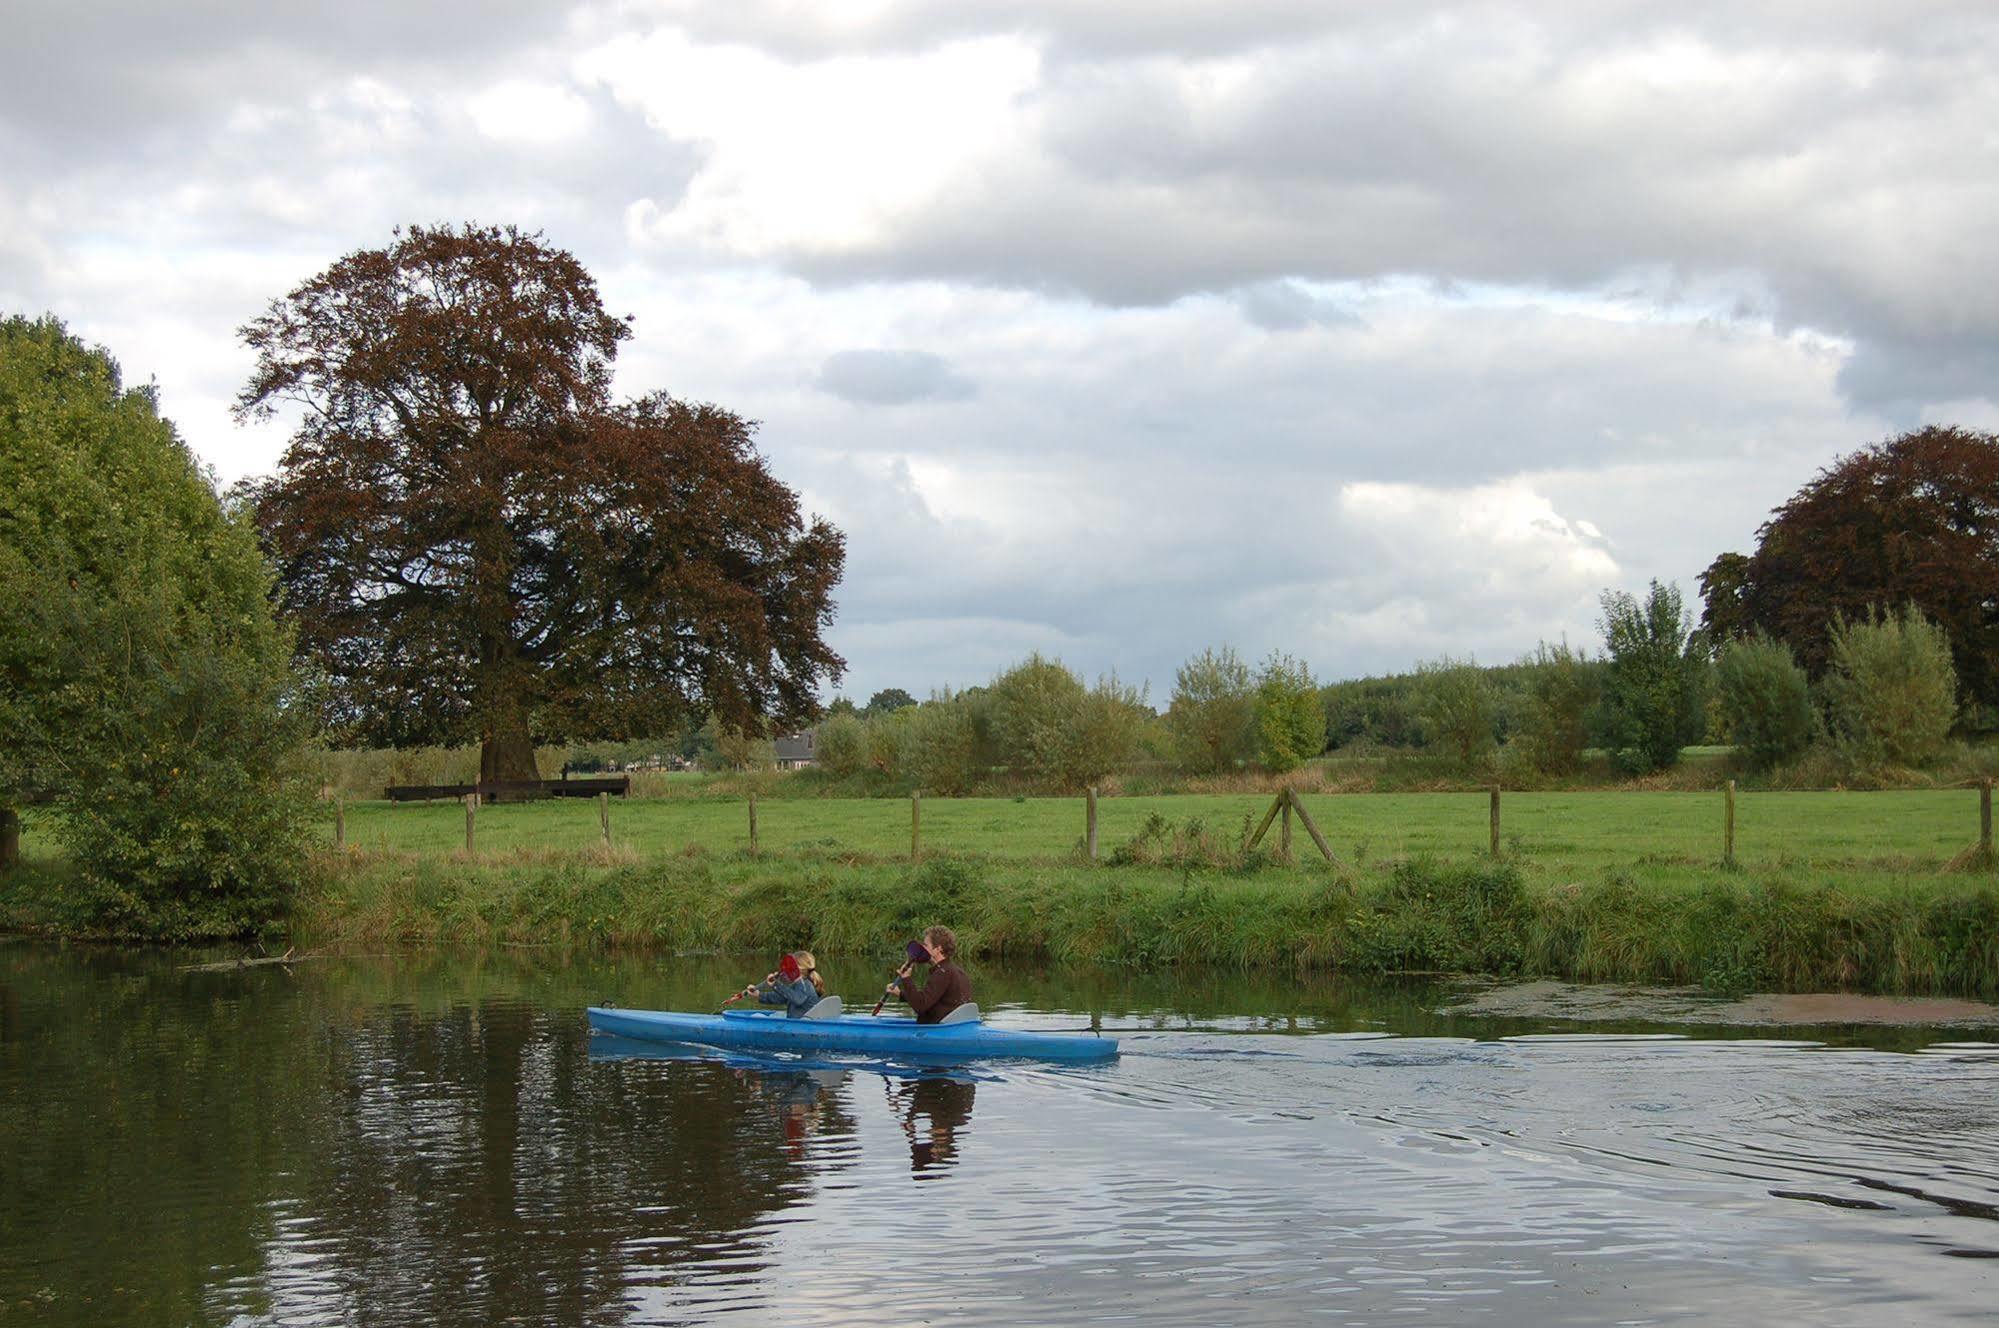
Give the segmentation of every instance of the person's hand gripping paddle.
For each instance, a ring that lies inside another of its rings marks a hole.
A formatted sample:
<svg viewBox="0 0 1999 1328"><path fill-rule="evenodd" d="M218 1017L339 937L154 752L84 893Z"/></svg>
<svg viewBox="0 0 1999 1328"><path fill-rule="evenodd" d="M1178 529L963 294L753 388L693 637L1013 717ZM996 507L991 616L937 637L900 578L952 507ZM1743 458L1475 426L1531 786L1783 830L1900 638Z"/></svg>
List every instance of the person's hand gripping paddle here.
<svg viewBox="0 0 1999 1328"><path fill-rule="evenodd" d="M797 980L802 971L793 955L788 953L782 956L778 969L762 980L766 984L779 979L788 983ZM716 1013L720 1013L736 1001L749 997L755 994L759 985L754 983L726 999Z"/></svg>
<svg viewBox="0 0 1999 1328"><path fill-rule="evenodd" d="M929 953L920 941L909 941L905 949L905 962L895 973L891 981L871 1013L871 1017L878 1016L889 995L895 992L897 981L909 977L915 964L929 962Z"/></svg>

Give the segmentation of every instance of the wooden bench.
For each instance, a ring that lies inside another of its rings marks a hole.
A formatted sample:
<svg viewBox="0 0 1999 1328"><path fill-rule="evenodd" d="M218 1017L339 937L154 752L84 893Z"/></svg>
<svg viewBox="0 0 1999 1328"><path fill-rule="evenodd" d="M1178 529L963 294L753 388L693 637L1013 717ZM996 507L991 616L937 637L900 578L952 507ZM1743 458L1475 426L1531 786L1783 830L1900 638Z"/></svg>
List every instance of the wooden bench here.
<svg viewBox="0 0 1999 1328"><path fill-rule="evenodd" d="M482 802L505 802L534 801L552 797L590 798L604 793L626 798L630 791L630 776L530 781L492 781L476 785L466 784L387 786L384 796L392 802L459 800L477 791Z"/></svg>

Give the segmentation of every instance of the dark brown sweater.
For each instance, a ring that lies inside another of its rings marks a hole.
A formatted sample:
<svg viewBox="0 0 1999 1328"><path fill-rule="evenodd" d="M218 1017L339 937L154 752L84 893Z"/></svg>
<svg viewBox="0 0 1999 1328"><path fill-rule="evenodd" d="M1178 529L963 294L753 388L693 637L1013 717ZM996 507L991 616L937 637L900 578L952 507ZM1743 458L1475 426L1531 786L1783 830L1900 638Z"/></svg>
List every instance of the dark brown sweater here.
<svg viewBox="0 0 1999 1328"><path fill-rule="evenodd" d="M919 1024L935 1024L958 1006L970 1000L971 988L968 976L950 959L931 968L922 987L916 989L911 978L901 979L898 985L901 997L910 1004Z"/></svg>

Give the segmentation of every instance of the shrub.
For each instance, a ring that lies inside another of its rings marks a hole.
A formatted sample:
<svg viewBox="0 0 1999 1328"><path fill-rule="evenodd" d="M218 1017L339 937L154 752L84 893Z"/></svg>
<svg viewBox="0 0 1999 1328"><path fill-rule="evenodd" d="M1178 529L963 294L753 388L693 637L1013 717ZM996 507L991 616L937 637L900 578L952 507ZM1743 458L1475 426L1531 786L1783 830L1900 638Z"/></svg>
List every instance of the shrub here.
<svg viewBox="0 0 1999 1328"><path fill-rule="evenodd" d="M1564 643L1552 646L1544 642L1526 662L1525 696L1518 727L1510 744L1533 769L1552 775L1569 774L1580 767L1583 752L1588 745L1588 717L1597 695L1596 677L1587 658Z"/></svg>
<svg viewBox="0 0 1999 1328"><path fill-rule="evenodd" d="M945 796L959 796L968 792L976 772L973 764L975 737L970 710L946 692L910 710L903 746L902 775L923 790Z"/></svg>
<svg viewBox="0 0 1999 1328"><path fill-rule="evenodd" d="M768 770L776 765L775 746L771 740L760 735L726 726L719 726L715 745L723 769L742 771Z"/></svg>
<svg viewBox="0 0 1999 1328"><path fill-rule="evenodd" d="M1122 685L1113 673L1088 689L1066 667L1037 653L997 678L989 691L992 732L1002 760L1043 780L1071 789L1102 779L1128 760L1148 711L1141 690ZM972 732L977 739L976 716Z"/></svg>
<svg viewBox="0 0 1999 1328"><path fill-rule="evenodd" d="M868 740L867 725L850 709L832 715L821 724L817 737L818 760L833 776L848 777L859 773L868 766Z"/></svg>
<svg viewBox="0 0 1999 1328"><path fill-rule="evenodd" d="M1817 726L1807 678L1788 646L1760 635L1732 641L1724 648L1716 669L1717 688L1727 734L1753 765L1763 769L1791 759L1810 744Z"/></svg>
<svg viewBox="0 0 1999 1328"><path fill-rule="evenodd" d="M1205 774L1233 769L1253 754L1255 737L1254 688L1250 669L1230 646L1205 650L1187 661L1178 671L1167 719L1175 738L1180 765Z"/></svg>
<svg viewBox="0 0 1999 1328"><path fill-rule="evenodd" d="M1259 760L1267 769L1278 772L1292 770L1323 750L1326 738L1325 714L1319 691L1304 663L1280 652L1272 652L1259 671L1253 706Z"/></svg>
<svg viewBox="0 0 1999 1328"><path fill-rule="evenodd" d="M1418 666L1417 707L1426 743L1446 750L1460 767L1468 767L1493 744L1494 697L1484 673L1470 660L1458 661L1446 656Z"/></svg>
<svg viewBox="0 0 1999 1328"><path fill-rule="evenodd" d="M892 778L902 777L906 770L905 747L913 706L875 714L867 722L868 764L877 771Z"/></svg>
<svg viewBox="0 0 1999 1328"><path fill-rule="evenodd" d="M1677 587L1653 581L1643 604L1627 592L1604 591L1602 625L1610 658L1604 679L1597 724L1601 745L1610 750L1613 764L1628 773L1649 773L1676 763L1681 748L1701 734L1705 664L1694 646L1690 622Z"/></svg>
<svg viewBox="0 0 1999 1328"><path fill-rule="evenodd" d="M1831 667L1825 686L1833 718L1841 738L1861 760L1916 767L1932 759L1941 751L1955 716L1957 680L1945 633L1912 607L1853 623L1837 617L1832 628Z"/></svg>

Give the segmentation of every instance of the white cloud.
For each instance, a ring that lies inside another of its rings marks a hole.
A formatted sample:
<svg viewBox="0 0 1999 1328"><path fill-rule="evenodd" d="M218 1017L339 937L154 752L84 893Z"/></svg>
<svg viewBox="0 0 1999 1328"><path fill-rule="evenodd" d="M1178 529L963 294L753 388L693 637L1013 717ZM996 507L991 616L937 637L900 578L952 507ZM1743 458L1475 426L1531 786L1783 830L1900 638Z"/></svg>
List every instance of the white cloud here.
<svg viewBox="0 0 1999 1328"><path fill-rule="evenodd" d="M647 200L630 214L637 231L661 243L689 242L732 255L754 257L783 251L832 252L882 241L893 218L947 194L970 166L1020 131L1017 100L1034 82L1039 62L1034 48L1012 37L990 37L908 55L841 57L794 65L745 46L700 46L671 30L616 37L575 60L578 76L607 87L618 100L642 110L649 124L669 139L699 144L705 159L682 198Z"/></svg>
<svg viewBox="0 0 1999 1328"><path fill-rule="evenodd" d="M549 145L580 137L590 128L591 116L587 102L573 90L555 85L510 79L480 90L464 101L465 108L480 132L493 139L535 145Z"/></svg>

